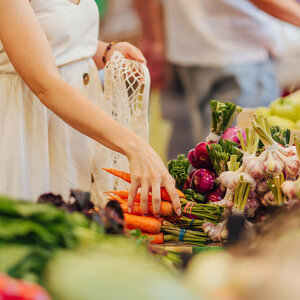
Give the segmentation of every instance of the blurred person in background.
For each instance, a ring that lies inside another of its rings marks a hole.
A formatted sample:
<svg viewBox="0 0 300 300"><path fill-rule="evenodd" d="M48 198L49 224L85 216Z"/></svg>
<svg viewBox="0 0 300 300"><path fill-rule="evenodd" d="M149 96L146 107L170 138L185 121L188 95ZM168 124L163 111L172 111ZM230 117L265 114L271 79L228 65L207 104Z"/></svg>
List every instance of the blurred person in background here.
<svg viewBox="0 0 300 300"><path fill-rule="evenodd" d="M187 99L191 117L194 138L195 142L203 140L209 131L210 121L209 100L216 99L227 101L233 101L244 107L266 106L281 94L276 74L275 61L280 55L280 38L272 19L265 12L275 17L300 27L300 5L294 0L242 0L238 1L234 0L136 0L137 8L140 13L144 31L143 37L145 40L142 44L146 46L145 55L149 62L149 68L153 75L162 74L163 61L166 56L167 61L175 65L187 94ZM164 27L161 16L160 3L162 5L164 20ZM154 80L159 80L159 76L154 76Z"/></svg>
<svg viewBox="0 0 300 300"><path fill-rule="evenodd" d="M71 189L89 190L91 186L91 175L93 171L100 172L106 161L101 161L96 170L92 170L92 161L99 161L99 157L94 157L94 147L99 143L126 156L129 161L132 182L128 202L130 212L137 189L141 186L141 210L145 215L148 211L148 192L152 191L153 210L156 217L160 215L160 187L164 185L174 204L174 209L177 214L181 215L181 207L174 181L159 156L145 141L101 111L104 101L97 69L103 68L115 50L119 51L127 58L145 63L145 58L137 48L126 42L108 43L98 40L99 20L98 10L94 0L0 0L0 190L0 194L8 195L16 198L34 201L42 194L50 192L61 195L67 201ZM100 183L105 184L105 178Z"/></svg>

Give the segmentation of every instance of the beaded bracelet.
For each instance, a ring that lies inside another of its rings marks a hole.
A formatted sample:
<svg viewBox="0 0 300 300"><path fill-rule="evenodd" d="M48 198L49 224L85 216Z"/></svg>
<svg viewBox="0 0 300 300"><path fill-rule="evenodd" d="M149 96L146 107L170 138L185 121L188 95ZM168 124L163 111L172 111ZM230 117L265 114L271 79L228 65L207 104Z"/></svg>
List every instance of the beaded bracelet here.
<svg viewBox="0 0 300 300"><path fill-rule="evenodd" d="M112 47L114 45L119 42L116 40L111 42L107 45L107 46L102 57L102 60L105 65L106 63L106 56L108 52Z"/></svg>

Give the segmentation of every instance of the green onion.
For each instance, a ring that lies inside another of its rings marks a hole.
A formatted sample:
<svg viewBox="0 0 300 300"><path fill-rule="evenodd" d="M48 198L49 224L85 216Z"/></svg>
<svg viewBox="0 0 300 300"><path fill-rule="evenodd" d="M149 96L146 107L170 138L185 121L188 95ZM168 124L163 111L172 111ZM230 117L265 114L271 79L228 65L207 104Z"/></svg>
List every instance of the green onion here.
<svg viewBox="0 0 300 300"><path fill-rule="evenodd" d="M162 230L165 234L166 232L168 234L164 235L164 241L181 241L189 243L195 245L199 246L203 246L209 242L209 240L208 235L201 231L189 230L180 228L175 225L170 223L166 221L163 221Z"/></svg>

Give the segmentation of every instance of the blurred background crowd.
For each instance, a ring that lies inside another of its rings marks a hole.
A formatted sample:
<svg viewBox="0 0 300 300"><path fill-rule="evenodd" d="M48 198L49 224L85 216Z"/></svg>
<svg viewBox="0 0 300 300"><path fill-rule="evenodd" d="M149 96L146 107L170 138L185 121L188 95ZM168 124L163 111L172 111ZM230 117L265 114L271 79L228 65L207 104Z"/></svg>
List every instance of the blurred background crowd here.
<svg viewBox="0 0 300 300"><path fill-rule="evenodd" d="M241 0L98 0L101 20L100 38L106 41L119 40L126 40L141 48L147 60L151 76L150 114L150 142L165 160L175 157L177 153L185 153L208 134L210 124L209 113L209 100L216 99L226 101L233 101L244 107L268 106L272 100L298 89L300 85L300 28L280 20L289 15L288 11L275 11L276 19L254 5L255 1Z"/></svg>

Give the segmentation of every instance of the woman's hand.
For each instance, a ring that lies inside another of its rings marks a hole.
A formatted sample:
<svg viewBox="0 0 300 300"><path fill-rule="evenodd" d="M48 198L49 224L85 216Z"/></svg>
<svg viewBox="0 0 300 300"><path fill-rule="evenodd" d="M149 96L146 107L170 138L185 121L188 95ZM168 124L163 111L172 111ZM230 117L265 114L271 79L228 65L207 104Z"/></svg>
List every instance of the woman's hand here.
<svg viewBox="0 0 300 300"><path fill-rule="evenodd" d="M134 201L138 188L141 188L141 210L144 215L148 215L148 197L150 190L152 194L153 215L159 218L161 210L161 187L164 187L168 193L172 201L173 207L177 215L181 216L181 206L179 198L175 188L175 181L169 173L158 154L144 141L140 140L138 145L131 153L127 155L130 164L131 184L128 200L128 209L130 213L133 208Z"/></svg>
<svg viewBox="0 0 300 300"><path fill-rule="evenodd" d="M146 60L142 53L139 49L127 42L116 42L118 43L112 45L110 49L107 52L106 50L109 44L105 42L101 41L98 41L98 45L97 50L93 58L96 65L98 69L101 69L105 67L105 63L103 61L103 57L105 54L105 61L108 62L113 54L114 51L118 51L122 53L125 58L131 59L146 64Z"/></svg>
<svg viewBox="0 0 300 300"><path fill-rule="evenodd" d="M106 61L109 61L114 51L118 51L122 53L124 57L130 59L135 60L139 62L144 63L146 64L146 60L142 53L138 48L127 42L117 42L116 44L112 45L111 49L106 53Z"/></svg>

